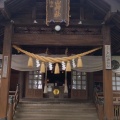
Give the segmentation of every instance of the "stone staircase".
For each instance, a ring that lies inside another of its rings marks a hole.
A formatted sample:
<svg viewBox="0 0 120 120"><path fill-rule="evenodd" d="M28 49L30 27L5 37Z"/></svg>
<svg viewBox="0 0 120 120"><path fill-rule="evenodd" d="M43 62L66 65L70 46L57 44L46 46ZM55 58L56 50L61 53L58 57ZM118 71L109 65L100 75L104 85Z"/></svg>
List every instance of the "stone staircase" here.
<svg viewBox="0 0 120 120"><path fill-rule="evenodd" d="M98 120L98 118L97 114L96 109L93 103L89 103L67 102L43 102L23 101L25 102L20 102L18 106L17 110L14 117L14 120Z"/></svg>

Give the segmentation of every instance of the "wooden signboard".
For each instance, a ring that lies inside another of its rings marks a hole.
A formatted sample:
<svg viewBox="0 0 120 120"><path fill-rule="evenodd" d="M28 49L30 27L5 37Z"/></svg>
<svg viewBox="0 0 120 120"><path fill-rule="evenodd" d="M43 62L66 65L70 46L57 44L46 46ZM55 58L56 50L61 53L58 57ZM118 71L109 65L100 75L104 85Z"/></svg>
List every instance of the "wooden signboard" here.
<svg viewBox="0 0 120 120"><path fill-rule="evenodd" d="M105 63L106 69L111 69L111 46L109 45L105 45Z"/></svg>
<svg viewBox="0 0 120 120"><path fill-rule="evenodd" d="M58 23L65 22L67 27L69 24L69 16L70 4L70 0L46 0L46 25L50 25L48 24L52 22Z"/></svg>
<svg viewBox="0 0 120 120"><path fill-rule="evenodd" d="M7 73L8 63L8 56L4 56L3 61L3 66L2 77L5 78L7 77Z"/></svg>

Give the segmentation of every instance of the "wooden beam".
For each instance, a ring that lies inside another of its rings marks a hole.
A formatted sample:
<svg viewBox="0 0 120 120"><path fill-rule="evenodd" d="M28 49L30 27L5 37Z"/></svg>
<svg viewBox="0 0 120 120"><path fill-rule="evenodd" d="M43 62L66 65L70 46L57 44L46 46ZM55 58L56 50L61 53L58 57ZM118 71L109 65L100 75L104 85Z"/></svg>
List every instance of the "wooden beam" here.
<svg viewBox="0 0 120 120"><path fill-rule="evenodd" d="M105 0L111 7L111 12L115 12L120 11L120 1L118 0Z"/></svg>
<svg viewBox="0 0 120 120"><path fill-rule="evenodd" d="M11 70L11 47L12 31L13 31L12 26L9 22L7 25L6 23L4 34L3 50L3 56L2 71L1 85L0 100L0 120L6 120L7 116L8 101L9 89L10 76Z"/></svg>
<svg viewBox="0 0 120 120"><path fill-rule="evenodd" d="M20 18L22 19L18 18L20 19L13 19L14 23L14 25L19 26L27 26L25 25L32 26L38 26L43 25L41 26L46 26L46 25L45 21L46 23L45 19L36 19L37 23L38 24L34 24L33 19L28 19ZM70 22L70 26L75 26L79 27L80 26L103 26L100 24L104 21L102 20L82 20L82 24L79 24L77 23L81 20L77 19L79 20L71 20Z"/></svg>
<svg viewBox="0 0 120 120"><path fill-rule="evenodd" d="M7 10L7 8L5 4L5 0L0 0L0 10L4 18L5 16L5 19L10 19L10 15L11 17L9 10Z"/></svg>
<svg viewBox="0 0 120 120"><path fill-rule="evenodd" d="M105 14L107 12L103 9L102 9L100 5L93 2L95 1L92 0L88 0L88 3L92 6L96 8L94 9L101 11L102 14Z"/></svg>
<svg viewBox="0 0 120 120"><path fill-rule="evenodd" d="M14 36L12 40L12 44L23 45L46 45L61 46L93 46L100 45L104 44L102 42L102 36L100 35L68 35L52 34L14 34Z"/></svg>
<svg viewBox="0 0 120 120"><path fill-rule="evenodd" d="M10 19L11 15L9 11L8 12L7 8L5 8L1 10L1 12L4 18L6 19Z"/></svg>
<svg viewBox="0 0 120 120"><path fill-rule="evenodd" d="M80 9L80 20L78 24L83 24L83 21L85 17L84 14L84 7L81 6Z"/></svg>
<svg viewBox="0 0 120 120"><path fill-rule="evenodd" d="M32 19L33 21L36 20L36 0L34 0L33 4L34 4L32 8Z"/></svg>
<svg viewBox="0 0 120 120"><path fill-rule="evenodd" d="M114 13L110 11L108 11L104 19L104 24L108 24L112 19L115 15L116 13L114 11Z"/></svg>
<svg viewBox="0 0 120 120"><path fill-rule="evenodd" d="M107 45L111 45L110 29L111 28L107 25L104 25L102 30L103 32L103 40L104 38L103 43L103 84L104 100L104 116L105 114L104 118L107 120L113 120L113 97L112 82L112 70L110 66L109 70L106 66L106 56L109 56L110 55L111 58L111 56L112 55L108 54L110 52L109 50L108 53L106 53L106 51L105 46ZM111 64L111 60L108 61L110 62L109 65Z"/></svg>
<svg viewBox="0 0 120 120"><path fill-rule="evenodd" d="M0 0L0 10L3 9L4 9L4 0Z"/></svg>

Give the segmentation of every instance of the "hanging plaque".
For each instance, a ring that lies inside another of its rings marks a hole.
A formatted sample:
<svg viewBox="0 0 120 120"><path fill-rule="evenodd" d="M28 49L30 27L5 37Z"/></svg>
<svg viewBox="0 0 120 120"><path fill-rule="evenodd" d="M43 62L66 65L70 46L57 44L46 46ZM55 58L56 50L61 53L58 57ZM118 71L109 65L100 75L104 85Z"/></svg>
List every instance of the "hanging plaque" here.
<svg viewBox="0 0 120 120"><path fill-rule="evenodd" d="M105 45L105 63L106 69L111 69L111 46L109 45Z"/></svg>
<svg viewBox="0 0 120 120"><path fill-rule="evenodd" d="M2 73L2 77L5 78L7 77L7 73L8 63L8 56L4 56L3 61L3 68Z"/></svg>
<svg viewBox="0 0 120 120"><path fill-rule="evenodd" d="M49 23L53 22L57 23L56 22L58 23L65 22L67 27L69 24L69 16L70 4L70 0L46 0L46 25L49 25Z"/></svg>

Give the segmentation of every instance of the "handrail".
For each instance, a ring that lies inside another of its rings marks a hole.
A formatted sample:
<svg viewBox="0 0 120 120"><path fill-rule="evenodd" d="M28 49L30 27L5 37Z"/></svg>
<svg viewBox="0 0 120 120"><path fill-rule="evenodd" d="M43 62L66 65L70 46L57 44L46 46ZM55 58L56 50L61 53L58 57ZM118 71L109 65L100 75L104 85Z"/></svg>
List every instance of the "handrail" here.
<svg viewBox="0 0 120 120"><path fill-rule="evenodd" d="M98 92L96 89L94 93L95 97L95 104L98 111L98 114L99 120L103 120L104 116L104 96L102 92ZM113 92L113 106L114 116L114 120L120 120L120 93L118 92Z"/></svg>
<svg viewBox="0 0 120 120"><path fill-rule="evenodd" d="M19 101L19 85L17 85L16 90L17 91L12 91L8 92L10 93L9 103L8 116L8 120L13 120L13 117L15 113L17 105L18 105Z"/></svg>
<svg viewBox="0 0 120 120"><path fill-rule="evenodd" d="M103 120L104 116L104 100L103 93L102 92L98 92L97 89L95 89L94 94L95 99L95 103L98 113L99 120Z"/></svg>

